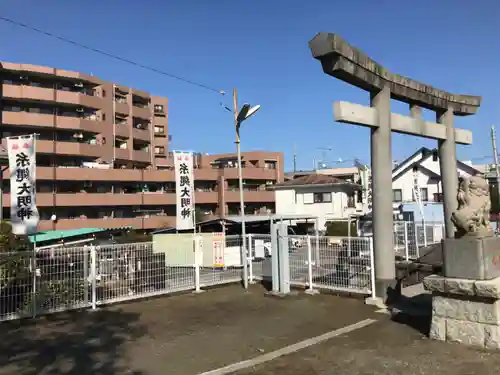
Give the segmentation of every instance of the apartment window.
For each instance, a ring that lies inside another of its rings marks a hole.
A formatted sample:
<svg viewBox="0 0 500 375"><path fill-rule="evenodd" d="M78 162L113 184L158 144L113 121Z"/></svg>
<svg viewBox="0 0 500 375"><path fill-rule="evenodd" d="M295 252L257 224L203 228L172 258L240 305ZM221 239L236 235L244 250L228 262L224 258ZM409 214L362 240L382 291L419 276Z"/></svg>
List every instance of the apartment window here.
<svg viewBox="0 0 500 375"><path fill-rule="evenodd" d="M434 193L433 196L434 202L443 202L443 194L441 193Z"/></svg>
<svg viewBox="0 0 500 375"><path fill-rule="evenodd" d="M393 189L393 202L402 202L402 190L400 189Z"/></svg>
<svg viewBox="0 0 500 375"><path fill-rule="evenodd" d="M103 89L102 92L102 96L103 98L106 97L106 90Z"/></svg>
<svg viewBox="0 0 500 375"><path fill-rule="evenodd" d="M163 126L154 126L154 130L155 134L162 135L166 134L165 133L165 130Z"/></svg>
<svg viewBox="0 0 500 375"><path fill-rule="evenodd" d="M421 188L421 201L425 202L429 201L428 196L428 188Z"/></svg>
<svg viewBox="0 0 500 375"><path fill-rule="evenodd" d="M17 106L4 106L4 110L6 111L15 112L20 112L22 111L21 107Z"/></svg>
<svg viewBox="0 0 500 375"><path fill-rule="evenodd" d="M328 203L332 202L332 194L328 192L329 193L314 193L314 203Z"/></svg>
<svg viewBox="0 0 500 375"><path fill-rule="evenodd" d="M156 146L155 149L155 154L157 155L161 155L165 153L165 148L162 146Z"/></svg>
<svg viewBox="0 0 500 375"><path fill-rule="evenodd" d="M350 195L348 195L347 200L347 207L350 208L355 208L355 195L354 193Z"/></svg>
<svg viewBox="0 0 500 375"><path fill-rule="evenodd" d="M159 104L155 104L157 105L154 105L154 113L160 114L164 114L164 106Z"/></svg>
<svg viewBox="0 0 500 375"><path fill-rule="evenodd" d="M276 169L276 162L274 161L265 161L264 168L267 169Z"/></svg>
<svg viewBox="0 0 500 375"><path fill-rule="evenodd" d="M102 115L102 121L106 121L106 115L104 112Z"/></svg>

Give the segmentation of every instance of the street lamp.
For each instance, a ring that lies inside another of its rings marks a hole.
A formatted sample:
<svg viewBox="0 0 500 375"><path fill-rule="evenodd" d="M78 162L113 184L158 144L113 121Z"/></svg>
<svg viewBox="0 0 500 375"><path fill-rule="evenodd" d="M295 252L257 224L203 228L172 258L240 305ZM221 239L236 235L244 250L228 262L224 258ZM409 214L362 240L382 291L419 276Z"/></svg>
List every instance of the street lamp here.
<svg viewBox="0 0 500 375"><path fill-rule="evenodd" d="M260 108L260 104L252 107L248 104L244 104L240 111L238 113L237 94L236 89L233 89L234 118L236 137L235 144L236 142L237 154L238 169L239 189L240 207L241 215L242 241L243 264L244 272L244 286L246 290L248 287L248 258L246 242L246 228L245 221L244 200L243 187L242 164L240 141L240 129L242 122L246 120L256 113Z"/></svg>

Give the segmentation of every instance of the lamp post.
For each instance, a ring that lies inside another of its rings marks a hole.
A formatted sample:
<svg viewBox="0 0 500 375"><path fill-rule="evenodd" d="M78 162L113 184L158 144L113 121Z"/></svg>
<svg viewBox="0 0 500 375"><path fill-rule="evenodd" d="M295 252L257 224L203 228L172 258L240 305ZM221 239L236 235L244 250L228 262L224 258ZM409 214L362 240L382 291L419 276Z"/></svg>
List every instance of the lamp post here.
<svg viewBox="0 0 500 375"><path fill-rule="evenodd" d="M244 288L248 289L248 256L246 242L246 229L244 205L243 183L241 150L240 143L240 131L241 123L253 115L260 109L260 104L252 107L248 104L244 104L241 110L238 113L237 95L237 91L234 87L233 92L234 118L236 138L235 142L237 150L238 176L239 184L239 193L241 217L242 247L244 276L243 274L244 282Z"/></svg>

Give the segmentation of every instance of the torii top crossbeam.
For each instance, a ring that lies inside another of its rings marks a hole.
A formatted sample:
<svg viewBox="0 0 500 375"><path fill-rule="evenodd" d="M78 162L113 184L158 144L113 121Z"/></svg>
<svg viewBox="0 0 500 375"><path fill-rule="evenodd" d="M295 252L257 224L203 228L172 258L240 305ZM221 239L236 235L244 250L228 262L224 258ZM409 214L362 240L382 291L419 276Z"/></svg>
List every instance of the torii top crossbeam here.
<svg viewBox="0 0 500 375"><path fill-rule="evenodd" d="M321 61L323 71L327 74L370 92L380 91L385 85L390 84L391 98L413 105L417 105L438 112L446 111L451 108L455 115L463 116L475 114L481 103L481 97L477 96L452 94L397 74L392 73L374 61L361 51L349 44L336 34L322 32L317 34L309 43L313 57Z"/></svg>

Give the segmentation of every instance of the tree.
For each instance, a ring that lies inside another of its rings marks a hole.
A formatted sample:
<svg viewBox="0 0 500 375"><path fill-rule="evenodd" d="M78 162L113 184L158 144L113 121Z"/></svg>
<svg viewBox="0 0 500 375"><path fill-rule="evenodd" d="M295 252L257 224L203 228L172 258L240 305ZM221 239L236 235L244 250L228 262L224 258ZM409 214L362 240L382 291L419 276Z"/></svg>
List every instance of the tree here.
<svg viewBox="0 0 500 375"><path fill-rule="evenodd" d="M208 219L209 215L205 214L199 207L195 207L194 215L195 219L195 223L199 223L204 221Z"/></svg>
<svg viewBox="0 0 500 375"><path fill-rule="evenodd" d="M0 252L4 253L23 250L28 250L30 247L29 241L27 236L17 236L12 233L12 228L11 223L3 220L0 224Z"/></svg>

